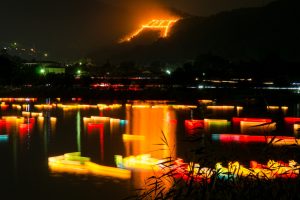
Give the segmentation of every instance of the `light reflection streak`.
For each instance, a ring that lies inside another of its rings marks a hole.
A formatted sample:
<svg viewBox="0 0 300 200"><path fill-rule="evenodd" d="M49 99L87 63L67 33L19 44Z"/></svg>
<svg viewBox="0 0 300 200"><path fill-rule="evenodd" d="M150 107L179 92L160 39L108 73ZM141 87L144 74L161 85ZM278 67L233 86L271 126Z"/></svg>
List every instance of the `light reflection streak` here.
<svg viewBox="0 0 300 200"><path fill-rule="evenodd" d="M191 129L204 128L204 120L186 120L184 121L185 125L186 130L187 129Z"/></svg>
<svg viewBox="0 0 300 200"><path fill-rule="evenodd" d="M272 139L272 145L279 146L297 145L300 145L300 139L297 139L293 137L288 137L284 138L276 137L273 141L272 138L268 138L267 141L269 143L270 143Z"/></svg>
<svg viewBox="0 0 300 200"><path fill-rule="evenodd" d="M88 123L87 126L88 127L87 130L89 134L92 134L95 129L97 131L99 128L99 141L100 159L103 160L104 158L104 124L102 123L99 124L95 123Z"/></svg>
<svg viewBox="0 0 300 200"><path fill-rule="evenodd" d="M114 134L115 129L116 130L120 130L120 125L123 125L124 121L123 123L124 120L110 120L110 133L113 134ZM125 123L126 125L126 122Z"/></svg>
<svg viewBox="0 0 300 200"><path fill-rule="evenodd" d="M236 107L237 111L237 116L241 116L240 115L243 110L243 107L239 106Z"/></svg>
<svg viewBox="0 0 300 200"><path fill-rule="evenodd" d="M133 108L141 108L139 109L146 108L151 108L151 105L145 104L140 105L136 104L131 106Z"/></svg>
<svg viewBox="0 0 300 200"><path fill-rule="evenodd" d="M194 105L171 105L172 108L177 109L195 109L198 107Z"/></svg>
<svg viewBox="0 0 300 200"><path fill-rule="evenodd" d="M294 127L294 135L297 135L298 137L300 130L300 124L294 124L293 129Z"/></svg>
<svg viewBox="0 0 300 200"><path fill-rule="evenodd" d="M97 104L97 106L100 110L107 109L118 109L122 107L122 105L120 104L113 104L109 105L105 104Z"/></svg>
<svg viewBox="0 0 300 200"><path fill-rule="evenodd" d="M10 127L11 129L12 123L11 122L4 119L0 119L0 131L4 133L4 132L9 133Z"/></svg>
<svg viewBox="0 0 300 200"><path fill-rule="evenodd" d="M219 141L223 143L231 142L246 143L256 142L259 143L266 143L267 140L265 136L252 136L248 135L232 134L212 134L211 136L213 141Z"/></svg>
<svg viewBox="0 0 300 200"><path fill-rule="evenodd" d="M131 173L129 170L106 166L101 165L91 162L89 157L81 157L81 153L79 152L76 152L72 153L68 153L61 156L49 157L48 159L48 163L49 169L53 172L63 172L81 174L91 174L103 176L107 176L116 178L125 179L130 179L131 175Z"/></svg>
<svg viewBox="0 0 300 200"><path fill-rule="evenodd" d="M57 131L55 131L57 119L56 117L50 117L51 129L51 133L55 133Z"/></svg>
<svg viewBox="0 0 300 200"><path fill-rule="evenodd" d="M0 98L0 101L7 102L36 102L37 100L37 98L13 98L7 97L9 98Z"/></svg>
<svg viewBox="0 0 300 200"><path fill-rule="evenodd" d="M123 141L144 141L145 140L145 136L141 135L136 135L124 134L122 135Z"/></svg>
<svg viewBox="0 0 300 200"><path fill-rule="evenodd" d="M149 142L143 145L134 142L132 143L125 143L126 155L136 155L146 153L152 151L157 151L152 154L156 157L169 157L171 152L175 155L175 149L176 139L175 135L176 125L175 123L170 123L170 119L176 119L174 110L169 108L164 108L152 109L146 106L142 108L136 109L126 109L126 119L128 123L125 131L134 135L143 135ZM164 150L157 152L158 147L153 144L162 144L161 148L166 150ZM166 139L168 146L161 140L162 133ZM170 147L172 152L167 148Z"/></svg>
<svg viewBox="0 0 300 200"><path fill-rule="evenodd" d="M272 121L272 119L264 118L245 118L233 117L232 120L234 126L239 126L242 121L247 122L258 122L267 123L271 123Z"/></svg>
<svg viewBox="0 0 300 200"><path fill-rule="evenodd" d="M236 134L232 134L227 133L223 134L212 134L211 136L213 141L219 141L223 143L233 142L242 143L269 143L272 139L275 144L276 141L289 140L294 140L295 142L295 137L283 136L270 136L252 135Z"/></svg>
<svg viewBox="0 0 300 200"><path fill-rule="evenodd" d="M209 133L218 133L222 132L227 131L231 123L231 122L225 119L204 119L204 130Z"/></svg>
<svg viewBox="0 0 300 200"><path fill-rule="evenodd" d="M3 142L8 142L9 136L7 135L0 135L0 143Z"/></svg>
<svg viewBox="0 0 300 200"><path fill-rule="evenodd" d="M109 117L97 116L91 116L91 119L95 121L95 122L100 121L106 121L111 119Z"/></svg>
<svg viewBox="0 0 300 200"><path fill-rule="evenodd" d="M207 106L207 109L218 110L234 110L235 106L228 106L222 105L224 106Z"/></svg>
<svg viewBox="0 0 300 200"><path fill-rule="evenodd" d="M151 153L154 158L161 159L166 158L171 156L176 158L176 134L175 136L177 123L170 123L170 119L176 119L175 112L171 107L156 108L154 109L149 106L145 106L133 108L128 106L126 108L126 117L127 123L125 127L125 133L130 133L134 135L143 135L147 139L142 142L140 141L136 141L128 142L124 141L125 151L124 157L133 156L143 154L147 154ZM153 172L140 172L135 176L133 176L133 182L136 187L139 187L144 184L144 180L149 177L153 175Z"/></svg>
<svg viewBox="0 0 300 200"><path fill-rule="evenodd" d="M104 126L101 126L100 129L100 133L99 133L100 135L99 140L100 138L99 144L100 142L100 153L101 157L100 158L102 162L104 159Z"/></svg>
<svg viewBox="0 0 300 200"><path fill-rule="evenodd" d="M77 129L76 128L77 134L77 148L78 152L81 152L81 115L80 111L77 111L76 120L77 124L76 122L76 127Z"/></svg>
<svg viewBox="0 0 300 200"><path fill-rule="evenodd" d="M39 132L42 133L43 132L44 124L44 117L38 117L37 120L37 124Z"/></svg>
<svg viewBox="0 0 300 200"><path fill-rule="evenodd" d="M285 123L290 124L300 123L300 118L298 117L285 117L284 119Z"/></svg>
<svg viewBox="0 0 300 200"><path fill-rule="evenodd" d="M63 111L69 111L81 109L85 110L86 109L96 109L97 107L96 105L92 105L80 104L57 104L57 106L56 104L57 108L63 109Z"/></svg>
<svg viewBox="0 0 300 200"><path fill-rule="evenodd" d="M201 104L205 104L203 105L207 104L210 104L214 102L213 100L203 99L202 100L198 100L198 102Z"/></svg>

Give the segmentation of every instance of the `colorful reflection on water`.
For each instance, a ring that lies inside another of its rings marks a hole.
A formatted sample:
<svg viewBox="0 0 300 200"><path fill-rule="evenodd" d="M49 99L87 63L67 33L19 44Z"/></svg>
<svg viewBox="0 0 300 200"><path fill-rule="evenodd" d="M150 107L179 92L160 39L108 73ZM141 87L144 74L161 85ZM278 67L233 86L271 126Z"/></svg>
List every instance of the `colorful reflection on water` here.
<svg viewBox="0 0 300 200"><path fill-rule="evenodd" d="M221 151L215 155L221 157L227 156L226 160L236 159L241 152L225 155L226 148L233 143L241 145L241 149L245 150L248 144L259 143L264 144L271 140L273 134L277 129L280 122L276 121L278 111L282 114L281 121L283 125L277 145L297 145L299 128L299 118L297 109L290 109L286 106L266 107L266 111L270 111L268 115L264 113L256 116L245 114L244 110L248 107L233 105L220 106L206 105L214 102L209 100L200 101L194 105L178 105L164 101L139 102L115 103L110 104L98 103L91 105L85 104L56 102L44 104L34 99L21 98L14 101L10 99L1 104L0 135L0 155L8 161L1 167L9 172L4 177L14 184L29 181L29 185L41 180L41 185L50 185L57 181L64 185L70 179L77 184L90 184L95 181L102 184L94 184L101 190L96 194L110 195L115 194L110 198L117 199L126 197L131 189L141 187L147 178L155 173L156 163L169 157L189 159L190 148L194 146L183 140L196 136L201 136L211 141L210 145L219 147ZM71 162L63 157L58 157L69 152L77 152L84 157L88 157L94 162L86 161L83 165L78 156ZM118 169L114 169L119 166L131 170L130 177L126 171L118 178ZM249 154L244 160L256 160L254 155ZM57 158L54 162L48 163L48 157ZM82 189L82 193L86 193L88 189ZM108 172L100 173L101 169Z"/></svg>

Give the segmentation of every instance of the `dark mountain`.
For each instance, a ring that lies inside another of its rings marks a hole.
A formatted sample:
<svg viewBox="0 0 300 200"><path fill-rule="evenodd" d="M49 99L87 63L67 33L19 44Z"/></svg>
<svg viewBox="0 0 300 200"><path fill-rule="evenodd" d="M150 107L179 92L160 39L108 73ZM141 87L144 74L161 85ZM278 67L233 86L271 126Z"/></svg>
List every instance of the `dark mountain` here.
<svg viewBox="0 0 300 200"><path fill-rule="evenodd" d="M108 49L97 51L92 56L97 60L102 61L108 59L112 61L133 60L141 62L150 62L154 60L160 60L170 62L184 62L188 60L193 60L199 55L208 53L223 57L230 60L257 60L262 59L271 55L276 55L283 59L293 61L300 61L300 41L299 37L300 33L299 23L300 17L300 0L278 0L264 7L258 8L247 8L224 12L208 17L189 17L181 20L173 27L170 38L164 39L161 38L150 44L136 43L142 38L136 38L134 42L124 43Z"/></svg>

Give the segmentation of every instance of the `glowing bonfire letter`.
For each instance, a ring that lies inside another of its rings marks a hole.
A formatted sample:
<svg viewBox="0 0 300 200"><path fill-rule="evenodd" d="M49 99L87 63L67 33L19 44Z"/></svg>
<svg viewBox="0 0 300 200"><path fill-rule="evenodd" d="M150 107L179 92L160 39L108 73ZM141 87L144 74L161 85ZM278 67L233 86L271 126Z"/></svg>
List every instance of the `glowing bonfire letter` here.
<svg viewBox="0 0 300 200"><path fill-rule="evenodd" d="M158 30L162 33L160 33L160 37L165 38L169 36L170 29L171 29L174 24L178 21L178 19L174 19L170 20L171 19L165 20L159 20L155 19L157 20L152 20L146 24L142 25L141 28L136 31L132 34L127 36L119 41L122 43L123 42L130 41L134 38L136 37L144 31L147 30Z"/></svg>

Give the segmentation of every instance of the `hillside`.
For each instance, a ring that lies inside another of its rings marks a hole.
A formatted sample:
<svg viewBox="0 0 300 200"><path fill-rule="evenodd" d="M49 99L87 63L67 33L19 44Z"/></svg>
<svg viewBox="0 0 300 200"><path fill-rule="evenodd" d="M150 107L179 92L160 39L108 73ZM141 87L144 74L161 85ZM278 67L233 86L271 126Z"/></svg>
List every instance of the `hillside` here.
<svg viewBox="0 0 300 200"><path fill-rule="evenodd" d="M143 38L149 38L146 33L142 34L141 38L136 38L133 42L125 43L103 50L94 51L93 56L96 60L107 59L114 61L131 60L142 62L149 62L155 60L160 60L170 62L183 62L187 60L192 60L199 55L209 53L223 57L232 60L258 60L270 55L277 55L285 60L296 61L300 61L300 41L299 37L300 33L299 23L300 15L299 9L300 5L300 1L294 0L278 0L264 7L258 8L245 8L217 14L206 18L193 16L181 20L173 27L169 38L161 39L157 39L150 43L143 43ZM153 41L153 33L149 33L152 39Z"/></svg>

